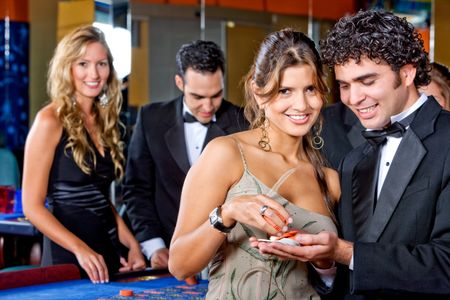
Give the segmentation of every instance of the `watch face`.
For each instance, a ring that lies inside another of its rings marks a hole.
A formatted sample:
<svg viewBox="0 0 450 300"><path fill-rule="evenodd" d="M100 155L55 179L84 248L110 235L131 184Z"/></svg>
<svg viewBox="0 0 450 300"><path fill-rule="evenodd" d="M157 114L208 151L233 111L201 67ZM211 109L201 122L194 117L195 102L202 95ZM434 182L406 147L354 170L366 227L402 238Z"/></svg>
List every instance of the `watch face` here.
<svg viewBox="0 0 450 300"><path fill-rule="evenodd" d="M210 222L211 224L215 224L218 221L219 217L217 213L218 209L219 208L215 208L211 213L209 216Z"/></svg>
<svg viewBox="0 0 450 300"><path fill-rule="evenodd" d="M230 233L231 229L236 225L234 224L233 226L229 227L224 226L220 213L221 213L220 206L216 208L210 213L209 218L211 225L216 229L223 233Z"/></svg>

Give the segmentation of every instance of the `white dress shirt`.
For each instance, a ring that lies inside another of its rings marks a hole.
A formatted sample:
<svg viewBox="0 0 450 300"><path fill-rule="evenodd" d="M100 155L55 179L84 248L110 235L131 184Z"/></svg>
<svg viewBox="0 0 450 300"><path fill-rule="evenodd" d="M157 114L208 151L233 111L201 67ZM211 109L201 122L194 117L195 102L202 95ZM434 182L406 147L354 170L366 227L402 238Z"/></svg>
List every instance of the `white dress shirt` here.
<svg viewBox="0 0 450 300"><path fill-rule="evenodd" d="M402 137L398 137L388 136L387 141L381 148L381 155L379 167L377 186L377 199L379 195L385 180L391 164L394 158L395 154L402 139ZM391 124L395 122L399 122L413 113L419 108L426 102L428 98L425 94L421 94L420 98L407 110L391 117ZM406 129L410 128L408 126Z"/></svg>

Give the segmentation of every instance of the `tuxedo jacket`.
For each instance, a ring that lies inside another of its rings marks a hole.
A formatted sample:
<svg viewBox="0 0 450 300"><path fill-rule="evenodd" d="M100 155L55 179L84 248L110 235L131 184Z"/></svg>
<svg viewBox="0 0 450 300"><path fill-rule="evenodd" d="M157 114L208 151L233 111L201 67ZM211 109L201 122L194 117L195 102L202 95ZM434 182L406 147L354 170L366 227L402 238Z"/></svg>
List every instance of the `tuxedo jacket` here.
<svg viewBox="0 0 450 300"><path fill-rule="evenodd" d="M343 160L340 171L342 195L338 207L338 217L341 227L341 233L344 239L354 242L354 262L353 271L348 271L348 287L346 299L450 299L450 113L442 110L431 96L419 110L405 133L391 164L371 217L367 218L364 223L364 229L358 236L355 221L358 216L354 209L358 204L355 196L361 191L359 171L371 146L367 142L350 152ZM339 280L335 283L338 289L344 287Z"/></svg>
<svg viewBox="0 0 450 300"><path fill-rule="evenodd" d="M354 113L340 101L326 107L322 112L323 120L323 129L321 135L324 140L324 145L321 151L325 157L330 167L337 170L343 158L347 154L353 149L365 142L365 140L361 133L364 129L364 128Z"/></svg>
<svg viewBox="0 0 450 300"><path fill-rule="evenodd" d="M142 242L160 236L169 247L176 222L178 213L182 187L187 173L190 167L185 140L183 113L183 95L171 101L148 104L142 107L139 112L129 145L125 179L123 186L124 198L127 208L127 213L134 233L138 241ZM214 138L247 129L248 125L243 116L243 109L223 100L219 109L216 113L216 122L210 124L203 147Z"/></svg>

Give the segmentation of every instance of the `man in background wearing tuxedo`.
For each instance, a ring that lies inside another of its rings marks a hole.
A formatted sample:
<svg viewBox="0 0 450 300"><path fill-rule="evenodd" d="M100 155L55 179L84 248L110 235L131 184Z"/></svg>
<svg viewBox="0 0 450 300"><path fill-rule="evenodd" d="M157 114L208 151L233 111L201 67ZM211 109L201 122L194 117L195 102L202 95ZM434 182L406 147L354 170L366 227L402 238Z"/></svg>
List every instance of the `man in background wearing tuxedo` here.
<svg viewBox="0 0 450 300"><path fill-rule="evenodd" d="M149 104L142 107L138 115L136 125L130 141L124 186L124 198L129 219L136 237L141 244L142 251L149 260L152 268L167 268L169 256L168 250L177 219L182 186L189 168L195 163L205 145L214 138L247 129L248 125L244 118L242 109L223 99L224 85L224 56L218 45L210 41L195 41L181 47L176 55L177 71L174 82L183 94L171 101Z"/></svg>

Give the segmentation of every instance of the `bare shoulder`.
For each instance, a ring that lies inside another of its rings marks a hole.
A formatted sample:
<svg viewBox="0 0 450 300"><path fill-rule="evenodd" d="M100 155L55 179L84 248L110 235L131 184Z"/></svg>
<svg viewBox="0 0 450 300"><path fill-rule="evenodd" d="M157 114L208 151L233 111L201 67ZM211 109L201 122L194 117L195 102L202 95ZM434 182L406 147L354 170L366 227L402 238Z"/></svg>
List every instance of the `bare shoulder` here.
<svg viewBox="0 0 450 300"><path fill-rule="evenodd" d="M329 168L324 168L325 176L329 191L334 201L337 202L339 199L341 191L340 190L340 185L339 176L338 172L333 169Z"/></svg>
<svg viewBox="0 0 450 300"><path fill-rule="evenodd" d="M226 136L218 137L209 142L198 160L191 169L195 170L197 176L209 174L208 171L216 174L217 170L221 170L221 180L227 181L223 185L230 186L242 176L243 170L243 165L238 144L238 141L235 134ZM216 178L215 181L220 180Z"/></svg>
<svg viewBox="0 0 450 300"><path fill-rule="evenodd" d="M37 126L42 130L48 130L52 131L56 130L60 130L62 129L62 125L58 117L56 108L53 104L49 104L44 107L37 113L33 126Z"/></svg>
<svg viewBox="0 0 450 300"><path fill-rule="evenodd" d="M56 144L61 135L62 130L63 126L58 117L56 108L53 104L49 104L41 109L37 114L34 121L29 135L42 139L48 143Z"/></svg>
<svg viewBox="0 0 450 300"><path fill-rule="evenodd" d="M232 134L230 135L218 137L209 142L204 150L205 155L208 156L212 155L218 159L227 161L232 160L239 155L239 151L238 144L239 141L236 134Z"/></svg>

